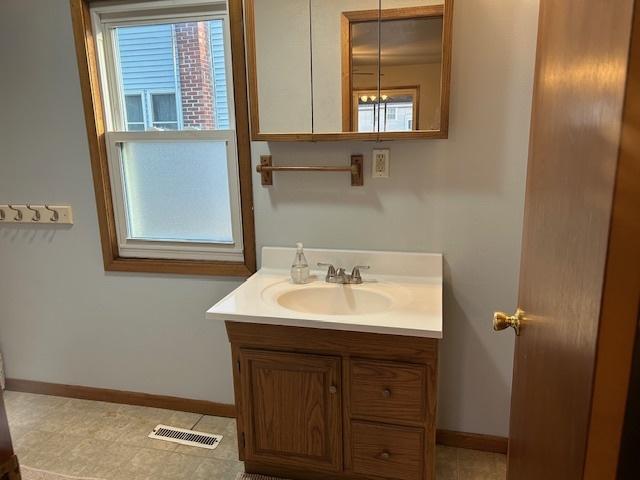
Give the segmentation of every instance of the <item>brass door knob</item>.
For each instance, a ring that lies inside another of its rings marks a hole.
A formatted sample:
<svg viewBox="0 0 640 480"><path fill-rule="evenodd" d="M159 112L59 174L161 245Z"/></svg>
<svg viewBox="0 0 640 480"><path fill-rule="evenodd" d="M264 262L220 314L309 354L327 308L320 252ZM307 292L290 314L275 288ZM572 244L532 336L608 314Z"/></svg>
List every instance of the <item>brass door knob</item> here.
<svg viewBox="0 0 640 480"><path fill-rule="evenodd" d="M500 331L510 327L514 329L516 336L520 336L520 331L521 323L524 317L524 311L518 308L514 315L508 315L503 312L495 312L493 320L493 329L496 331Z"/></svg>
<svg viewBox="0 0 640 480"><path fill-rule="evenodd" d="M384 451L380 454L380 458L384 460L389 460L391 456L391 455L388 451Z"/></svg>
<svg viewBox="0 0 640 480"><path fill-rule="evenodd" d="M337 387L335 385L331 385L329 388L329 392L332 394L336 394L337 392Z"/></svg>

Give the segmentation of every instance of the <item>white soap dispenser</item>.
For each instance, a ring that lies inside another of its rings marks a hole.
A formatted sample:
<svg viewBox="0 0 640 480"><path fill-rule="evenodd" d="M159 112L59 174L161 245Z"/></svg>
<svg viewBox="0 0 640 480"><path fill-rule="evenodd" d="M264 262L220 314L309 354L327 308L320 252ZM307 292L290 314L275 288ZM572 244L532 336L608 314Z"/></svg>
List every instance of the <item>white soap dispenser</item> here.
<svg viewBox="0 0 640 480"><path fill-rule="evenodd" d="M294 284L303 284L308 282L309 276L309 266L303 250L303 245L301 242L296 244L297 249L295 258L291 268L291 279Z"/></svg>

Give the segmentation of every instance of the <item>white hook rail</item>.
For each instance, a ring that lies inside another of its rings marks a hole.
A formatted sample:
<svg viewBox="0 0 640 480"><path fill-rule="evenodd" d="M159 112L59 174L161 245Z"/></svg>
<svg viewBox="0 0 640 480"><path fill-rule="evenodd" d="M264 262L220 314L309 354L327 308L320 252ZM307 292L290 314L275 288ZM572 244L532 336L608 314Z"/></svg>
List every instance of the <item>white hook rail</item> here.
<svg viewBox="0 0 640 480"><path fill-rule="evenodd" d="M0 204L0 225L5 224L13 224L17 223L26 224L44 224L48 225L57 224L73 224L73 218L72 207L67 205L59 205L45 204L41 205L27 204L18 204L8 203L6 204Z"/></svg>

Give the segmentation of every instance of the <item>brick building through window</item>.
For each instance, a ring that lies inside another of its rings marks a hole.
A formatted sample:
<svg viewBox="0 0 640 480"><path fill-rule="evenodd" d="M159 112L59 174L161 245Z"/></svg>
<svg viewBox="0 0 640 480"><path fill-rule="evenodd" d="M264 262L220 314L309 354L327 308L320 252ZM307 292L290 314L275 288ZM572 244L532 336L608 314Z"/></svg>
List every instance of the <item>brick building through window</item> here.
<svg viewBox="0 0 640 480"><path fill-rule="evenodd" d="M223 25L221 20L211 20L162 25L146 25L117 28L121 80L124 96L126 130L131 131L195 129L200 130L229 129L229 123Z"/></svg>

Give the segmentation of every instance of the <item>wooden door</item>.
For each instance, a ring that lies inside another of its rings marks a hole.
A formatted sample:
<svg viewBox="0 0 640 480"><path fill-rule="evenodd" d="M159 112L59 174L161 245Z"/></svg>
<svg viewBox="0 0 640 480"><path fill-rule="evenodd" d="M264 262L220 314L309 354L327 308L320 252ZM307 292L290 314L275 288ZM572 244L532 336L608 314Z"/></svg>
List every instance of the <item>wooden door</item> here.
<svg viewBox="0 0 640 480"><path fill-rule="evenodd" d="M9 428L2 392L0 389L0 480L19 480L20 476L16 457L14 455Z"/></svg>
<svg viewBox="0 0 640 480"><path fill-rule="evenodd" d="M341 387L340 376L341 361L338 357L241 349L240 353L242 382L242 404L245 427L245 462L263 462L276 461L280 464L287 463L294 467L304 468L309 466L335 471L342 469Z"/></svg>
<svg viewBox="0 0 640 480"><path fill-rule="evenodd" d="M640 295L640 134L639 16L633 0L588 1L580 0L542 0L532 119L518 307L525 311L521 332L516 342L512 396L508 480L611 480L615 477Z"/></svg>

